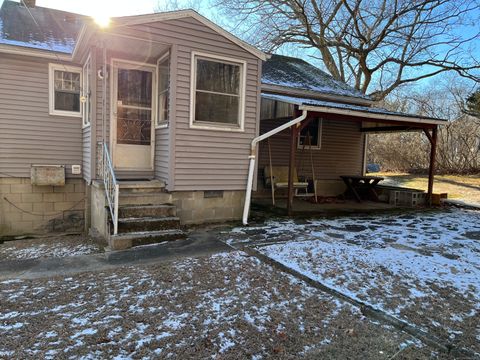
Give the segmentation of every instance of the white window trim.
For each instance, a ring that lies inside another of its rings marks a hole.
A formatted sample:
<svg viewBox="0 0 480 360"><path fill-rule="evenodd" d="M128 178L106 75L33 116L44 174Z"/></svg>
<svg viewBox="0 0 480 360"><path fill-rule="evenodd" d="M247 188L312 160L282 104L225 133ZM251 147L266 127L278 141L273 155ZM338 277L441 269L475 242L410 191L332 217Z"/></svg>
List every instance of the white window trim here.
<svg viewBox="0 0 480 360"><path fill-rule="evenodd" d="M297 142L297 149L300 150L304 150L302 149L309 150L320 150L322 145L323 122L323 118L317 118L312 120L313 121L318 121L318 145L309 145L311 146L305 145L305 146L300 143L300 134L298 135Z"/></svg>
<svg viewBox="0 0 480 360"><path fill-rule="evenodd" d="M92 75L90 79L88 79L88 73L86 78L84 75L84 73L88 64L90 63L90 70L93 75L93 71L92 65L91 58L90 54L89 54L82 68L81 82L82 86L80 94L80 106L82 113L82 129L86 128L91 126L91 119L87 122L87 118L89 111L83 111L84 105L81 100L84 95L86 104L85 107L89 106L89 99L90 95L87 93L88 89L85 89L86 82L88 82L96 78ZM92 87L92 84L88 83L89 87ZM93 109L89 109L92 115Z"/></svg>
<svg viewBox="0 0 480 360"><path fill-rule="evenodd" d="M222 56L214 54L192 51L191 58L191 70L190 75L191 75L190 98L190 128L197 129L220 131L239 132L244 132L245 120L245 109L246 87L247 61ZM224 125L215 123L201 122L195 122L195 111L196 89L196 83L197 61L198 58L209 60L219 60L226 63L231 63L235 65L240 65L240 89L239 93L240 97L239 106L239 124L236 126Z"/></svg>
<svg viewBox="0 0 480 360"><path fill-rule="evenodd" d="M169 99L168 103L170 108L171 103L170 99L171 95L170 78L170 70L171 64L170 51L168 51L160 57L157 61L156 68L157 66L156 81L156 85L157 87L156 92L156 96L158 97L160 95L158 91L158 87L160 83L160 71L159 67L160 63L164 61L167 58L169 58L169 80L168 91ZM159 112L160 106L158 98L156 100L156 105L155 112L156 114L155 129L167 128L169 125L171 111L168 108L168 118L164 120L160 121L159 118Z"/></svg>
<svg viewBox="0 0 480 360"><path fill-rule="evenodd" d="M77 112L73 111L55 110L54 103L55 99L54 76L54 70L62 71L71 72L76 72L80 74L80 83L82 87L83 76L82 78L82 68L78 67L60 64L54 63L49 63L49 114L55 116L63 116L78 117L82 117L82 106L80 103L80 110ZM82 89L80 89L80 97L82 92Z"/></svg>

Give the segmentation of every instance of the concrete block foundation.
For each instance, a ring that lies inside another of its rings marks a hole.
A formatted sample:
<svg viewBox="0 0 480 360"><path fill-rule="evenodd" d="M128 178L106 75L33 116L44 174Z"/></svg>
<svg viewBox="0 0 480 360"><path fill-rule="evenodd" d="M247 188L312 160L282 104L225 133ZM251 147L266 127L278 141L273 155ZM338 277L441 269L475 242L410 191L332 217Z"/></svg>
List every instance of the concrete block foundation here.
<svg viewBox="0 0 480 360"><path fill-rule="evenodd" d="M177 215L180 219L182 224L196 224L237 220L241 220L244 205L245 191L222 191L216 192L215 196L210 196L208 192L200 191L185 191L181 192L172 192L172 201L177 209Z"/></svg>
<svg viewBox="0 0 480 360"><path fill-rule="evenodd" d="M84 231L86 188L85 181L81 179L67 179L64 186L41 186L31 185L31 178L0 178L0 236L10 235L39 234L51 232L80 232Z"/></svg>

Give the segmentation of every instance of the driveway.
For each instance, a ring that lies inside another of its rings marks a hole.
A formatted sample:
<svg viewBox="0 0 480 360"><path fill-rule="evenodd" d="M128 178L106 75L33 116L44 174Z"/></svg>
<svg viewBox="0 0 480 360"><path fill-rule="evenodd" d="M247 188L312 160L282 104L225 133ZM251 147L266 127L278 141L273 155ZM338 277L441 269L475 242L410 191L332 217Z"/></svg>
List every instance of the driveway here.
<svg viewBox="0 0 480 360"><path fill-rule="evenodd" d="M423 331L444 343L480 356L480 211L451 210L398 213L393 215L349 217L331 219L293 220L273 220L253 228L237 228L226 235L227 242L235 246L247 246L272 260L333 290L355 301L368 305Z"/></svg>
<svg viewBox="0 0 480 360"><path fill-rule="evenodd" d="M85 255L90 261L81 258L83 264L97 263L96 267L79 267L69 274L50 271L52 259L38 260L50 269L33 277L9 275L10 279L0 280L0 358L63 358L82 359L105 358L130 359L146 358L281 359L303 358L312 359L410 359L451 358L451 356L386 322L371 317L362 304L371 305L439 338L443 343L478 354L479 332L479 248L480 230L479 213L455 210L444 212L398 214L393 216L300 220L272 220L257 226L204 230L183 241L135 250L132 254L122 253L102 262L99 254ZM249 251L229 250L224 246L212 246L208 253L192 245L203 243L204 238L222 239L235 247L248 246ZM139 254L158 252L158 257L142 261ZM271 260L273 265L248 254L250 250ZM58 258L54 260L66 266L75 258ZM277 264L285 264L292 272L279 271ZM335 291L325 291L318 287L317 282ZM306 276L313 282L303 281L296 273Z"/></svg>
<svg viewBox="0 0 480 360"><path fill-rule="evenodd" d="M233 251L152 265L122 267L99 272L86 272L67 277L63 276L28 280L5 280L0 282L0 296L2 303L0 314L0 358L55 358L84 359L105 358L128 359L168 358L191 359L252 359L273 358L277 359L306 358L336 358L387 359L401 351L401 358L429 358L435 352L410 336L393 328L366 318L359 308L307 285L294 277L280 272L243 252Z"/></svg>

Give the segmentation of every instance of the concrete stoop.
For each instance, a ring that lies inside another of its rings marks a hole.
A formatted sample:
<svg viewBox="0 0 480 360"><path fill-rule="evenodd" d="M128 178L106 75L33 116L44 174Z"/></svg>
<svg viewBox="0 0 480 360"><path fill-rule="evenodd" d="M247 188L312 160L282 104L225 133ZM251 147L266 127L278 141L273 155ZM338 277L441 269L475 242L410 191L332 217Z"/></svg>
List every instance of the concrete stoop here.
<svg viewBox="0 0 480 360"><path fill-rule="evenodd" d="M176 208L171 202L171 194L164 192L164 187L163 183L155 181L129 182L120 182L118 234L109 236L109 246L110 250L122 250L136 246L175 240L184 238L185 234L181 227L180 220L176 215Z"/></svg>

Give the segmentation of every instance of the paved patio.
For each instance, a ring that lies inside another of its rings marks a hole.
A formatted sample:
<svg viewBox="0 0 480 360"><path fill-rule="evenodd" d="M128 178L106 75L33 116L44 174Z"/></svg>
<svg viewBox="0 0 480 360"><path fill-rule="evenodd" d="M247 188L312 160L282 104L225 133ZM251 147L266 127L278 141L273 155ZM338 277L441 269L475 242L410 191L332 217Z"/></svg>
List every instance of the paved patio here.
<svg viewBox="0 0 480 360"><path fill-rule="evenodd" d="M335 198L327 198L319 199L319 203L315 203L307 199L300 199L296 198L293 203L293 209L294 215L301 216L322 215L326 216L330 215L334 216L350 214L367 213L400 210L396 207L382 202L364 201L360 203L353 200L343 200ZM286 214L287 204L287 200L284 198L276 199L275 206L273 206L271 198L254 198L251 208L260 210L260 212L270 212L273 214Z"/></svg>

